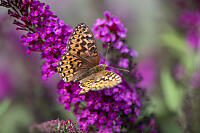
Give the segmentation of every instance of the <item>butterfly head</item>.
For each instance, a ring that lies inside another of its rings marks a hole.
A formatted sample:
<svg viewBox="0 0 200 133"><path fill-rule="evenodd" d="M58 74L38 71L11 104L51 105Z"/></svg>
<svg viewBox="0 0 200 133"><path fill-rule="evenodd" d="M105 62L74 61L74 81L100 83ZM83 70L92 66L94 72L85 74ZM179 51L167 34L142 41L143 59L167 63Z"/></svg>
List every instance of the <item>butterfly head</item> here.
<svg viewBox="0 0 200 133"><path fill-rule="evenodd" d="M106 70L104 69L108 66L105 64L101 64L94 67L98 73L98 71Z"/></svg>
<svg viewBox="0 0 200 133"><path fill-rule="evenodd" d="M103 71L104 70L106 70L104 69L108 66L106 64L102 64L100 65Z"/></svg>

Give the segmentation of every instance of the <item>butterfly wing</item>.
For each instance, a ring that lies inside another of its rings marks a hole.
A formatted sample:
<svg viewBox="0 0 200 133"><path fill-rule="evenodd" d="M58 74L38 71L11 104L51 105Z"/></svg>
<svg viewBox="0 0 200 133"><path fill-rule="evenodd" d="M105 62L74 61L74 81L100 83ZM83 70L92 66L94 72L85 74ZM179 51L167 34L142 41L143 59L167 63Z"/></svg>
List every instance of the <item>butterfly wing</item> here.
<svg viewBox="0 0 200 133"><path fill-rule="evenodd" d="M87 77L82 80L81 80L79 85L82 89L83 90L79 93L84 93L89 91L90 90L100 90L106 88L111 88L115 86L120 83L121 83L122 80L120 76L117 74L113 72L106 70L102 70L102 71L95 73Z"/></svg>
<svg viewBox="0 0 200 133"><path fill-rule="evenodd" d="M89 28L83 23L79 23L81 24L78 24L72 33L72 34L69 38L67 45L67 51L71 54L79 58L84 62L82 63L87 63L88 67L91 68L99 64L99 56L98 51L95 40L93 34Z"/></svg>
<svg viewBox="0 0 200 133"><path fill-rule="evenodd" d="M82 66L83 66L82 63L82 61L76 57L72 55L68 54L70 53L65 53L67 54L64 54L62 59L58 62L57 70L58 72L65 82L73 81L74 80L82 73L86 72L88 70L86 69L77 70Z"/></svg>
<svg viewBox="0 0 200 133"><path fill-rule="evenodd" d="M95 40L93 35L91 31L85 24L82 23L77 25L69 38L67 44L67 52L63 55L61 56L63 57L59 62L57 68L58 71L65 82L73 81L74 80L81 76L81 75L94 66L98 65L99 63L99 56Z"/></svg>

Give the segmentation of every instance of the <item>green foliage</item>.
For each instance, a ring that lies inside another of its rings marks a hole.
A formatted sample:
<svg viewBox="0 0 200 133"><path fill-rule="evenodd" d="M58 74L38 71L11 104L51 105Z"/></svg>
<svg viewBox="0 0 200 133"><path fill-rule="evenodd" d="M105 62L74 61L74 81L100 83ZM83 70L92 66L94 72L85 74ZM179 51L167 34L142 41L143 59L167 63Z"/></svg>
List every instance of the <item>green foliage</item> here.
<svg viewBox="0 0 200 133"><path fill-rule="evenodd" d="M195 54L192 48L191 49L187 43L186 43L184 38L179 35L179 34L172 30L173 29L168 28L166 32L165 33L161 35L161 40L162 40L164 45L172 51L175 56L176 57L181 61L189 72L193 70L195 65L194 63L195 55Z"/></svg>
<svg viewBox="0 0 200 133"><path fill-rule="evenodd" d="M182 131L180 126L178 125L177 121L177 117L176 116L172 114L169 114L164 117L163 118L161 122L160 120L160 124L162 129L162 133L183 133L183 131Z"/></svg>
<svg viewBox="0 0 200 133"><path fill-rule="evenodd" d="M1 116L2 115L6 112L9 107L9 106L11 103L12 102L8 99L3 100L0 104L0 118Z"/></svg>
<svg viewBox="0 0 200 133"><path fill-rule="evenodd" d="M26 108L24 107L26 106L20 105L10 105L7 111L3 113L5 114L1 116L0 117L1 121L0 122L0 133L20 133L26 131L28 131L28 128L33 118L32 119L32 114L30 113L31 111Z"/></svg>
<svg viewBox="0 0 200 133"><path fill-rule="evenodd" d="M183 55L185 53L187 53L188 49L184 46L186 46L185 40L174 31L172 29L168 28L166 32L163 32L165 33L161 35L161 39L164 43L163 44L167 46L169 48L177 52L174 53L180 55Z"/></svg>
<svg viewBox="0 0 200 133"><path fill-rule="evenodd" d="M152 104L149 104L147 109L146 112L147 114L151 114L152 112L155 113L159 118L159 116L163 116L166 112L166 109L165 104L161 97L159 97L155 95L156 96L152 96L151 99L150 103Z"/></svg>
<svg viewBox="0 0 200 133"><path fill-rule="evenodd" d="M170 111L174 111L175 112L180 111L182 105L181 101L182 103L183 92L182 88L179 87L175 82L170 74L170 71L166 68L162 70L161 75L161 84L163 91L164 98L167 106Z"/></svg>

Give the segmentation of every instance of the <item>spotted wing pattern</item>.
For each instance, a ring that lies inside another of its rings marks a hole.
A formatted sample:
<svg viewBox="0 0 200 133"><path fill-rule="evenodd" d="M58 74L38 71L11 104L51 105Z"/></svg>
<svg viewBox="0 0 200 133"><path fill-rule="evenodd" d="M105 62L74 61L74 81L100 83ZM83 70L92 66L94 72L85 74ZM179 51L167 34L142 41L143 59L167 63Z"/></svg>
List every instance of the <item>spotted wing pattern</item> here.
<svg viewBox="0 0 200 133"><path fill-rule="evenodd" d="M99 64L99 57L97 48L95 40L93 35L89 28L83 23L77 25L69 38L67 44L67 52L63 55L61 56L63 57L59 62L57 68L58 71L65 82L73 81L77 79L81 75L91 68Z"/></svg>
<svg viewBox="0 0 200 133"><path fill-rule="evenodd" d="M79 85L82 89L83 90L79 93L84 93L89 91L90 90L100 90L106 88L110 88L120 83L121 81L121 77L117 74L113 72L105 70L102 70L102 71L95 73L89 76L82 80L81 80Z"/></svg>
<svg viewBox="0 0 200 133"><path fill-rule="evenodd" d="M90 68L99 64L99 56L98 51L95 40L93 34L89 28L83 23L79 23L81 24L78 24L72 33L72 34L69 38L67 45L67 50L69 53L82 59L83 61L88 63L88 67L90 67Z"/></svg>
<svg viewBox="0 0 200 133"><path fill-rule="evenodd" d="M59 62L57 67L58 73L60 73L61 76L65 82L68 82L73 80L74 78L74 74L77 72L78 68L82 66L82 61L80 60L76 57L72 55L69 55L69 53L65 53L67 54L63 55L63 57Z"/></svg>

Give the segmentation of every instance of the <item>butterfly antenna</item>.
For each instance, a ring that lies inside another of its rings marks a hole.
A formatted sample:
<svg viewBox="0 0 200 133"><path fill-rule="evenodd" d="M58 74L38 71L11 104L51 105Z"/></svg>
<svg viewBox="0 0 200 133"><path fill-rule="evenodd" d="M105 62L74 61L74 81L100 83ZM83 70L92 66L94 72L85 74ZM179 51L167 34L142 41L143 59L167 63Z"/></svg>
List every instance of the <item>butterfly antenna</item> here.
<svg viewBox="0 0 200 133"><path fill-rule="evenodd" d="M130 71L126 69L124 69L117 68L109 66L107 67L111 68L123 71L128 72Z"/></svg>
<svg viewBox="0 0 200 133"><path fill-rule="evenodd" d="M106 52L106 59L107 61L107 57L110 46L110 42L106 44L108 45Z"/></svg>

